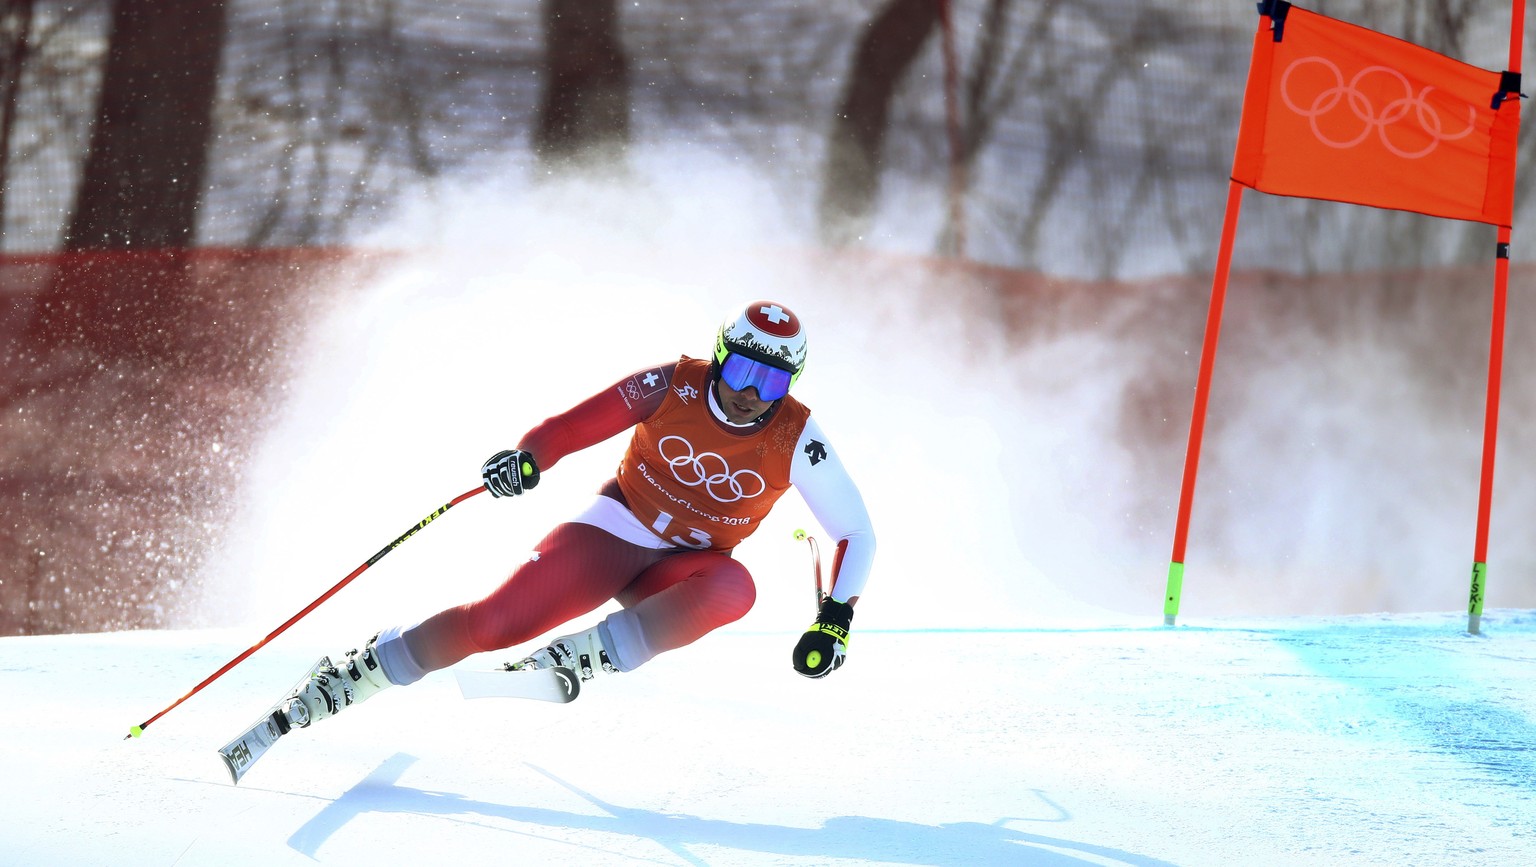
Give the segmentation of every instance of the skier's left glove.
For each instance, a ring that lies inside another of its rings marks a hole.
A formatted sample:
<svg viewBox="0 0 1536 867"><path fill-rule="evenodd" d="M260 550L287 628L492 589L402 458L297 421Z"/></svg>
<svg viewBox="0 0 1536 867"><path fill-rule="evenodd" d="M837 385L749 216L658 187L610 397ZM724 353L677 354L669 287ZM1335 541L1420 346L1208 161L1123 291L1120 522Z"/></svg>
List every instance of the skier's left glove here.
<svg viewBox="0 0 1536 867"><path fill-rule="evenodd" d="M794 649L793 664L796 671L806 677L817 678L824 677L844 663L853 610L850 604L837 601L829 596L823 600L816 620L802 636Z"/></svg>
<svg viewBox="0 0 1536 867"><path fill-rule="evenodd" d="M494 497L515 496L535 487L539 480L538 464L528 451L514 449L501 451L489 458L482 467L482 475L485 486Z"/></svg>

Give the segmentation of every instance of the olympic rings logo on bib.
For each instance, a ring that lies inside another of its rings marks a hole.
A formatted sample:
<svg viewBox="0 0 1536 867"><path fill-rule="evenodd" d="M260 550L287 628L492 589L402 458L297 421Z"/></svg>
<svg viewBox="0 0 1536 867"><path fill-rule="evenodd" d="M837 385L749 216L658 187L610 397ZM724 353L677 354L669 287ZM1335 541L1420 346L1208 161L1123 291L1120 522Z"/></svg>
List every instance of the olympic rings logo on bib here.
<svg viewBox="0 0 1536 867"><path fill-rule="evenodd" d="M683 437L671 435L662 438L657 445L661 457L666 461L673 476L678 482L689 487L704 486L704 490L717 502L728 503L760 496L767 488L765 480L757 472L747 469L733 471L725 458L715 452L706 452L695 455L693 445ZM685 451L677 455L669 454L668 441L678 442Z"/></svg>

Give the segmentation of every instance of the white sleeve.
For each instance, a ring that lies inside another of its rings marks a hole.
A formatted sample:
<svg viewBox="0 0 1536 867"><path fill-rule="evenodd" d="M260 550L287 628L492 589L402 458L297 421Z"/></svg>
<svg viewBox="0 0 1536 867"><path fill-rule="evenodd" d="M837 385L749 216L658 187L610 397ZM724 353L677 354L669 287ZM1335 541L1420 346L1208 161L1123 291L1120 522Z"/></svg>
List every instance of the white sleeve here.
<svg viewBox="0 0 1536 867"><path fill-rule="evenodd" d="M816 520L835 542L834 548L840 552L834 556L831 593L838 601L845 601L863 592L872 564L875 547L875 537L870 518L861 494L816 421L812 416L807 421L795 451L790 474L790 482L800 493Z"/></svg>

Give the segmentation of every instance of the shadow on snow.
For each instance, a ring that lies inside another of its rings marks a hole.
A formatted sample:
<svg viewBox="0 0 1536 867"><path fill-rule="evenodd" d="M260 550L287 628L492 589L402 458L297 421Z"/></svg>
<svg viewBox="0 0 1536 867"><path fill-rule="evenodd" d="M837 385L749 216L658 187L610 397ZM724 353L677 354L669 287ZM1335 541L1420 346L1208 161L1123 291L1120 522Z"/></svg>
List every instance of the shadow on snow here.
<svg viewBox="0 0 1536 867"><path fill-rule="evenodd" d="M1012 822L1041 820L1000 819L992 823L962 822L932 826L892 820L850 816L830 817L819 829L735 822L623 807L604 801L536 767L528 766L608 813L600 816L536 807L490 803L447 792L427 791L398 785L396 781L416 758L398 753L300 827L287 841L290 847L311 858L330 837L355 818L370 813L402 813L456 817L480 816L529 825L648 839L690 864L706 864L705 860L688 852L688 846L707 846L785 856L812 856L929 865L1015 864L1042 867L1118 863L1140 867L1172 867L1171 863L1111 848L1019 831L1007 826ZM496 825L499 831L605 852L599 847ZM1046 821L1067 821L1066 814Z"/></svg>

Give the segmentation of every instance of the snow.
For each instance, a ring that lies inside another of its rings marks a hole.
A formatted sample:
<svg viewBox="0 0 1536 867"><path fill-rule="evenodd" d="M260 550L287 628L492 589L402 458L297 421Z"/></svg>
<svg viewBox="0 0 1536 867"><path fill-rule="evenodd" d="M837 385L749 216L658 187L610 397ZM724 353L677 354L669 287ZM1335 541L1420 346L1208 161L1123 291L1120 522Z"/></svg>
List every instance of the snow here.
<svg viewBox="0 0 1536 867"><path fill-rule="evenodd" d="M847 665L823 682L800 679L787 665L794 632L722 631L637 671L590 683L573 705L461 697L445 671L285 738L233 787L215 751L306 671L309 650L281 638L130 741L125 733L259 637L235 629L0 638L0 690L12 711L1 747L0 830L7 865L227 865L434 863L880 865L1535 864L1536 702L1527 684L1536 656L1536 615L1502 610L1488 613L1483 636L1466 635L1460 614L1210 620L1169 627L1103 620L1003 630L856 630Z"/></svg>

